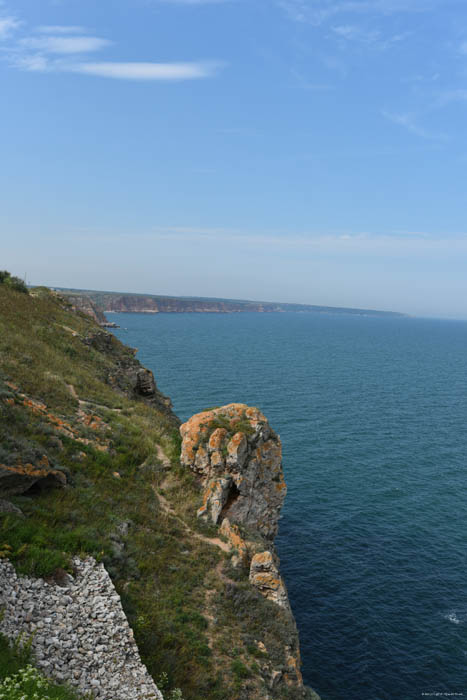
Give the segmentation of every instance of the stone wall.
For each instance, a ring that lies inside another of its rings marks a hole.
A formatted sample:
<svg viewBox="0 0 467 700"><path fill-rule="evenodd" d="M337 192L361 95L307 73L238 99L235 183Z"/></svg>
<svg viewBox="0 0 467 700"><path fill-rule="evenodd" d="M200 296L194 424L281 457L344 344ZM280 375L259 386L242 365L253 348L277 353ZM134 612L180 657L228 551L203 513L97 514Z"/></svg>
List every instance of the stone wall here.
<svg viewBox="0 0 467 700"><path fill-rule="evenodd" d="M42 579L18 577L12 565L7 561L0 561L0 608L4 611L0 625L0 632L12 640L22 634L23 642L32 637L32 649L36 665L47 676L60 682L66 681L84 693L91 692L94 697L104 700L164 700L162 695L142 663L119 597L104 566L89 558L83 561L77 558L73 562L75 577L64 574L61 585L47 583Z"/></svg>

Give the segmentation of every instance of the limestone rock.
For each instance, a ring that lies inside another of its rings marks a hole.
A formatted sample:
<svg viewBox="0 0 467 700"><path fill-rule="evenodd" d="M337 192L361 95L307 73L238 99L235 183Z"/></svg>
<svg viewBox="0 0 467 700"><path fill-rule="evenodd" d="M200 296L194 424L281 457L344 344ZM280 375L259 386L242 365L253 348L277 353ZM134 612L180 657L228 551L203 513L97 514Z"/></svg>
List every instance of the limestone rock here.
<svg viewBox="0 0 467 700"><path fill-rule="evenodd" d="M155 396L156 392L156 386L153 374L149 369L141 368L136 375L136 392L143 397L147 398Z"/></svg>
<svg viewBox="0 0 467 700"><path fill-rule="evenodd" d="M223 477L225 478L214 479L210 481L204 493L203 500L203 504L197 513L198 517L208 517L209 514L213 522L217 524L221 516L225 504L228 498L232 484L232 477Z"/></svg>
<svg viewBox="0 0 467 700"><path fill-rule="evenodd" d="M275 563L273 555L270 551L265 551L254 555L251 562L249 579L251 584L257 588L266 598L286 609L290 608L288 597L285 586Z"/></svg>
<svg viewBox="0 0 467 700"><path fill-rule="evenodd" d="M181 462L199 476L203 495L203 505L197 514L201 517L209 518L215 523L221 523L226 516L231 523L243 524L250 527L269 540L273 540L277 532L279 515L286 492L282 469L281 439L272 431L266 418L258 409L234 403L195 415L180 427L182 439Z"/></svg>
<svg viewBox="0 0 467 700"><path fill-rule="evenodd" d="M32 486L37 485L42 488L57 487L65 486L67 482L67 478L63 471L50 468L47 457L44 456L37 465L29 463L24 464L10 465L0 464L0 495L7 497L24 493L29 490Z"/></svg>
<svg viewBox="0 0 467 700"><path fill-rule="evenodd" d="M236 552L232 558L232 562L233 566L243 565L247 565L248 561L248 545L241 535L238 526L231 524L228 518L224 518L219 531L226 537L234 551Z"/></svg>
<svg viewBox="0 0 467 700"><path fill-rule="evenodd" d="M17 515L24 518L25 517L21 509L16 506L10 502L4 499L0 499L0 514L12 514Z"/></svg>

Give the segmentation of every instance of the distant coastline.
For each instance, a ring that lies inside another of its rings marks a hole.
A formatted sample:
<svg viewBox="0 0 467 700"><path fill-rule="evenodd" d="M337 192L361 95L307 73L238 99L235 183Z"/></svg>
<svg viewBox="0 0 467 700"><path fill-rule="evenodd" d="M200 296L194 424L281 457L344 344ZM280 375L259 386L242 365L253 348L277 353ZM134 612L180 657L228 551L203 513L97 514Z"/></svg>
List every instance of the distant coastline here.
<svg viewBox="0 0 467 700"><path fill-rule="evenodd" d="M96 320L103 322L102 316L107 313L240 313L248 312L267 313L280 312L328 313L353 315L395 317L405 317L404 313L377 310L346 307L337 307L303 304L214 298L192 297L177 297L157 295L74 289L61 288L55 287L56 291L66 296L74 306L89 314L96 316Z"/></svg>

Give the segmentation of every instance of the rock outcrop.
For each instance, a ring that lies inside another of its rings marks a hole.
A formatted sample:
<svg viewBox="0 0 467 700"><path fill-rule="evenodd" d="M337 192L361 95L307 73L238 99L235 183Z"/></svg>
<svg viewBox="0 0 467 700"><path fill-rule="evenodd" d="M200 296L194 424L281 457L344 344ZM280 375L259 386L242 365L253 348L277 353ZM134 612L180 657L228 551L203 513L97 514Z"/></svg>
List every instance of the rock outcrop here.
<svg viewBox="0 0 467 700"><path fill-rule="evenodd" d="M182 439L181 463L196 475L202 494L202 504L197 513L198 517L216 525L229 544L232 552L232 567L240 567L247 571L250 584L265 598L279 608L293 631L284 653L285 665L281 668L265 666L262 671L264 680L272 690L282 684L295 689L296 697L317 697L308 689L304 688L301 674L298 636L285 585L279 571L279 560L274 548L274 538L277 532L280 512L286 493L282 464L281 441L259 409L242 404L235 403L196 414L179 428Z"/></svg>
<svg viewBox="0 0 467 700"><path fill-rule="evenodd" d="M196 414L180 428L182 439L181 463L192 470L198 477L202 493L202 505L198 511L197 516L220 526L220 531L226 538L235 552L233 560L234 565L250 566L249 580L264 596L283 608L290 609L285 585L279 573L279 562L273 547L273 541L277 531L280 512L286 493L281 460L282 453L280 438L271 428L265 416L256 408L242 404L235 403ZM245 527L250 533L250 537L242 535L239 526Z"/></svg>
<svg viewBox="0 0 467 700"><path fill-rule="evenodd" d="M29 463L12 465L0 464L0 492L2 496L9 497L22 494L28 491L33 486L42 488L59 487L65 486L68 481L64 472L50 467L48 459L45 455L38 464Z"/></svg>
<svg viewBox="0 0 467 700"><path fill-rule="evenodd" d="M130 398L141 399L162 412L178 426L180 422L173 413L171 400L159 391L152 371L142 366L135 356L136 349L125 348L125 353L122 353L120 344L110 332L103 330L96 330L81 339L83 343L106 356L115 358L115 364L111 371L106 378L107 383Z"/></svg>
<svg viewBox="0 0 467 700"><path fill-rule="evenodd" d="M98 324L105 327L109 324L104 313L93 301L88 295L70 295L68 298L72 306L73 310L82 312L89 316Z"/></svg>
<svg viewBox="0 0 467 700"><path fill-rule="evenodd" d="M283 581L279 574L274 555L269 551L265 551L254 555L251 561L249 579L251 584L255 586L264 596L273 602L285 608L289 608L289 602L287 592Z"/></svg>
<svg viewBox="0 0 467 700"><path fill-rule="evenodd" d="M277 533L279 515L286 492L281 459L281 441L270 427L266 418L258 409L234 403L195 415L180 428L182 439L181 463L198 475L203 493L203 503L197 515L219 525L225 517L232 523L245 525L257 531L263 537L272 541Z"/></svg>

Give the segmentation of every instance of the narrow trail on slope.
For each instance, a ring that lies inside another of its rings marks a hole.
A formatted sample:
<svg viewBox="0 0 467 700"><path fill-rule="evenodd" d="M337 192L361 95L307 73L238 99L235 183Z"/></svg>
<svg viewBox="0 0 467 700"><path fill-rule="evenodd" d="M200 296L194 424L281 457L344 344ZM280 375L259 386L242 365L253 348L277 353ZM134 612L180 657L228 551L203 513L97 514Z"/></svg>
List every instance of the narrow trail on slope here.
<svg viewBox="0 0 467 700"><path fill-rule="evenodd" d="M188 526L184 520L176 513L167 500L158 490L158 488L153 483L153 490L157 497L164 513L172 517L180 523L185 531L191 536L206 543L219 548L228 554L231 550L231 546L219 538L210 538L199 533L198 533ZM158 457L165 466L170 467L170 461L165 454L162 448L158 444L157 449ZM163 482L159 488L163 489L167 482Z"/></svg>
<svg viewBox="0 0 467 700"><path fill-rule="evenodd" d="M78 401L79 407L81 409L86 408L91 409L103 409L117 413L121 413L123 409L117 408L112 408L108 406L90 401L80 399L73 384L65 384L71 396Z"/></svg>
<svg viewBox="0 0 467 700"><path fill-rule="evenodd" d="M163 512L172 517L179 522L187 533L193 537L218 548L227 553L231 551L230 545L218 538L210 538L194 531L193 529L189 527L181 517L177 515L164 496L158 492L157 487L153 484L153 489L160 503Z"/></svg>

